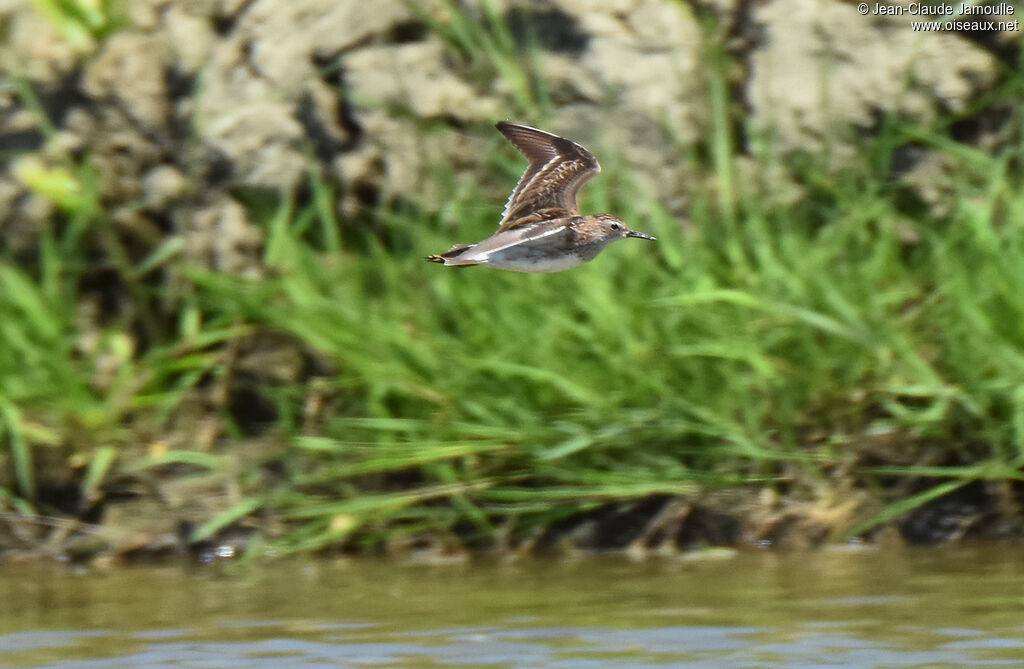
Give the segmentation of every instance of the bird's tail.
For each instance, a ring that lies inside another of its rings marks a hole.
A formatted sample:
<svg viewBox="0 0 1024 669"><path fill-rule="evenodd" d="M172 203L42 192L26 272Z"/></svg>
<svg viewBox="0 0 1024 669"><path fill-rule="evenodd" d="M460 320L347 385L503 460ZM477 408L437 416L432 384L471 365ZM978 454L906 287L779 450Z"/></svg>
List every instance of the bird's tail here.
<svg viewBox="0 0 1024 669"><path fill-rule="evenodd" d="M474 260L459 260L459 255L476 245L468 244L462 244L454 246L444 253L427 256L426 259L431 262L440 263L449 266L468 266L480 264Z"/></svg>

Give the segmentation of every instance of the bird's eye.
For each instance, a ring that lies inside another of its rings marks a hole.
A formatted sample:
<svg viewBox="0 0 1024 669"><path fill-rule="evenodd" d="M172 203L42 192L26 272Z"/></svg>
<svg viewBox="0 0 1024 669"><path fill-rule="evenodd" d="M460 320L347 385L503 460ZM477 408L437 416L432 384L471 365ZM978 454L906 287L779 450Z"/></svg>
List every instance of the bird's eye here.
<svg viewBox="0 0 1024 669"><path fill-rule="evenodd" d="M620 230L623 227L617 222L612 222L610 225L611 230L616 231Z"/></svg>

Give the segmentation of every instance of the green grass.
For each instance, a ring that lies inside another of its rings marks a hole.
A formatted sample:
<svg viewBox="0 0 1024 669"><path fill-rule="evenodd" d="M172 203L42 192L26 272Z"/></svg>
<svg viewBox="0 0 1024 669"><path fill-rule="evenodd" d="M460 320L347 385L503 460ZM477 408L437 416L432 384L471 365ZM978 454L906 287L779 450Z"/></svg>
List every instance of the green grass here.
<svg viewBox="0 0 1024 669"><path fill-rule="evenodd" d="M424 532L467 540L498 535L517 537L607 502L663 494L691 497L724 486L776 486L813 503L850 487L871 491L882 511L858 517L860 533L973 480L1020 480L1024 448L1024 197L1020 171L1024 125L1019 110L1012 129L1017 141L990 155L953 141L943 124L927 129L892 121L843 171L831 171L813 157L779 162L767 141L754 142L755 174L782 174L803 193L795 203L778 196L779 184L739 177L724 79L709 76L709 103L717 115L706 152L677 149L680 161L708 155L693 171L717 175L717 188L693 192L686 227L632 181L612 150L601 155L606 170L583 191L585 211L612 211L659 241L617 243L592 263L567 273L535 276L475 269L452 271L423 261L425 255L491 234L505 194L469 189L438 165L437 182L450 190L443 212L427 211L408 201L352 220L335 220L331 186L315 178L311 203L253 212L265 224L267 278L242 280L186 265L171 242L136 260L129 256L99 205L88 165L22 168L25 181L63 206L62 226L45 228L35 263L0 259L0 434L11 479L0 495L26 513L45 510L32 464L40 449L62 447L82 461L82 495L98 501L109 473L177 463L218 472L235 483L237 504L195 529L197 541L257 511L277 521L260 549L277 553L347 545L361 548ZM184 449L142 460L142 446L174 432L174 420L195 390L232 374L230 350L261 332L284 333L328 367L293 384L254 382L252 390L273 405L277 419L260 429L280 446L268 457L245 460L244 427L222 411L223 431L237 438L221 448L245 461ZM99 247L110 260L135 307L102 327L91 345L83 346L76 321L81 282L93 270L87 250ZM894 150L908 144L923 145L949 158L952 210L934 216L890 170ZM470 58L486 52L498 71L513 67L508 37L485 11L491 41L459 22L435 25ZM157 269L188 278L188 289L167 301L150 278ZM518 105L529 113L544 114L529 76L516 69ZM503 144L492 164L511 185L523 166L518 154ZM132 323L148 335L144 351L120 331ZM893 480L918 481L912 495L892 498ZM283 465L276 479L260 473L269 458ZM1021 81L1012 79L1002 92L1011 100Z"/></svg>
<svg viewBox="0 0 1024 669"><path fill-rule="evenodd" d="M293 479L263 499L270 509L307 523L284 547L308 548L332 543L372 524L363 541L376 542L397 526L444 531L466 520L486 535L513 516L522 528L538 527L606 501L660 493L686 495L718 486L775 480L825 486L836 467L861 453L861 443L888 437L901 445L887 468L859 471L862 486L875 476L952 478L954 487L979 479L1019 479L1024 445L1021 379L1024 374L1024 193L1007 167L1018 152L989 157L917 129L893 128L881 142L912 138L954 155L970 152L951 216L940 220L901 211L907 191L867 159L834 176L815 172L804 201L783 207L754 186L736 196L737 226L722 236L715 194L695 194L695 232L687 233L651 199L608 177L587 188L587 209L618 211L630 224L659 236L658 244L619 243L588 266L563 274L536 276L478 270L451 271L423 262L423 254L490 234L495 218L474 192L450 203L447 214L458 226L442 226L430 211L380 211L383 238L365 236L355 225L341 227L364 252L323 253L284 211L269 222L266 256L277 277L254 282L201 273L193 274L205 310L286 333L329 356L335 372L315 385L328 407L316 435L298 435L297 407L311 386L275 390L291 430ZM967 467L918 467L914 450L938 442L952 464L962 464L967 443L985 442L989 455ZM910 501L902 500L859 525L860 532L952 488L941 480ZM388 472L406 477L402 491L388 492ZM905 242L908 225L918 238Z"/></svg>

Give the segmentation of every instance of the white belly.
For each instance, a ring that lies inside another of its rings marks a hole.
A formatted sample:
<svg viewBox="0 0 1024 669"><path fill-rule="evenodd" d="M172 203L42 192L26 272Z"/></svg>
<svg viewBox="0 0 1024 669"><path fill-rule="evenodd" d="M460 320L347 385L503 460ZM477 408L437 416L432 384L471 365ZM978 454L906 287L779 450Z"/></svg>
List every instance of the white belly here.
<svg viewBox="0 0 1024 669"><path fill-rule="evenodd" d="M529 257L506 257L505 254L498 252L482 260L482 264L495 268L514 271L540 273L548 273L568 270L585 262L577 255L572 253L553 257L543 257L539 256Z"/></svg>

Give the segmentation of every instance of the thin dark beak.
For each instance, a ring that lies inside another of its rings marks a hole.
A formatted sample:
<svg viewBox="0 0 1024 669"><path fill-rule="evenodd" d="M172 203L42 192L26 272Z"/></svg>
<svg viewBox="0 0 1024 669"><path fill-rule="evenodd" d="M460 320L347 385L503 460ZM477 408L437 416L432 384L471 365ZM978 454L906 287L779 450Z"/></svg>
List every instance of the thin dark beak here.
<svg viewBox="0 0 1024 669"><path fill-rule="evenodd" d="M626 231L626 237L633 237L653 241L657 239L653 236L649 235L639 232L632 230Z"/></svg>

